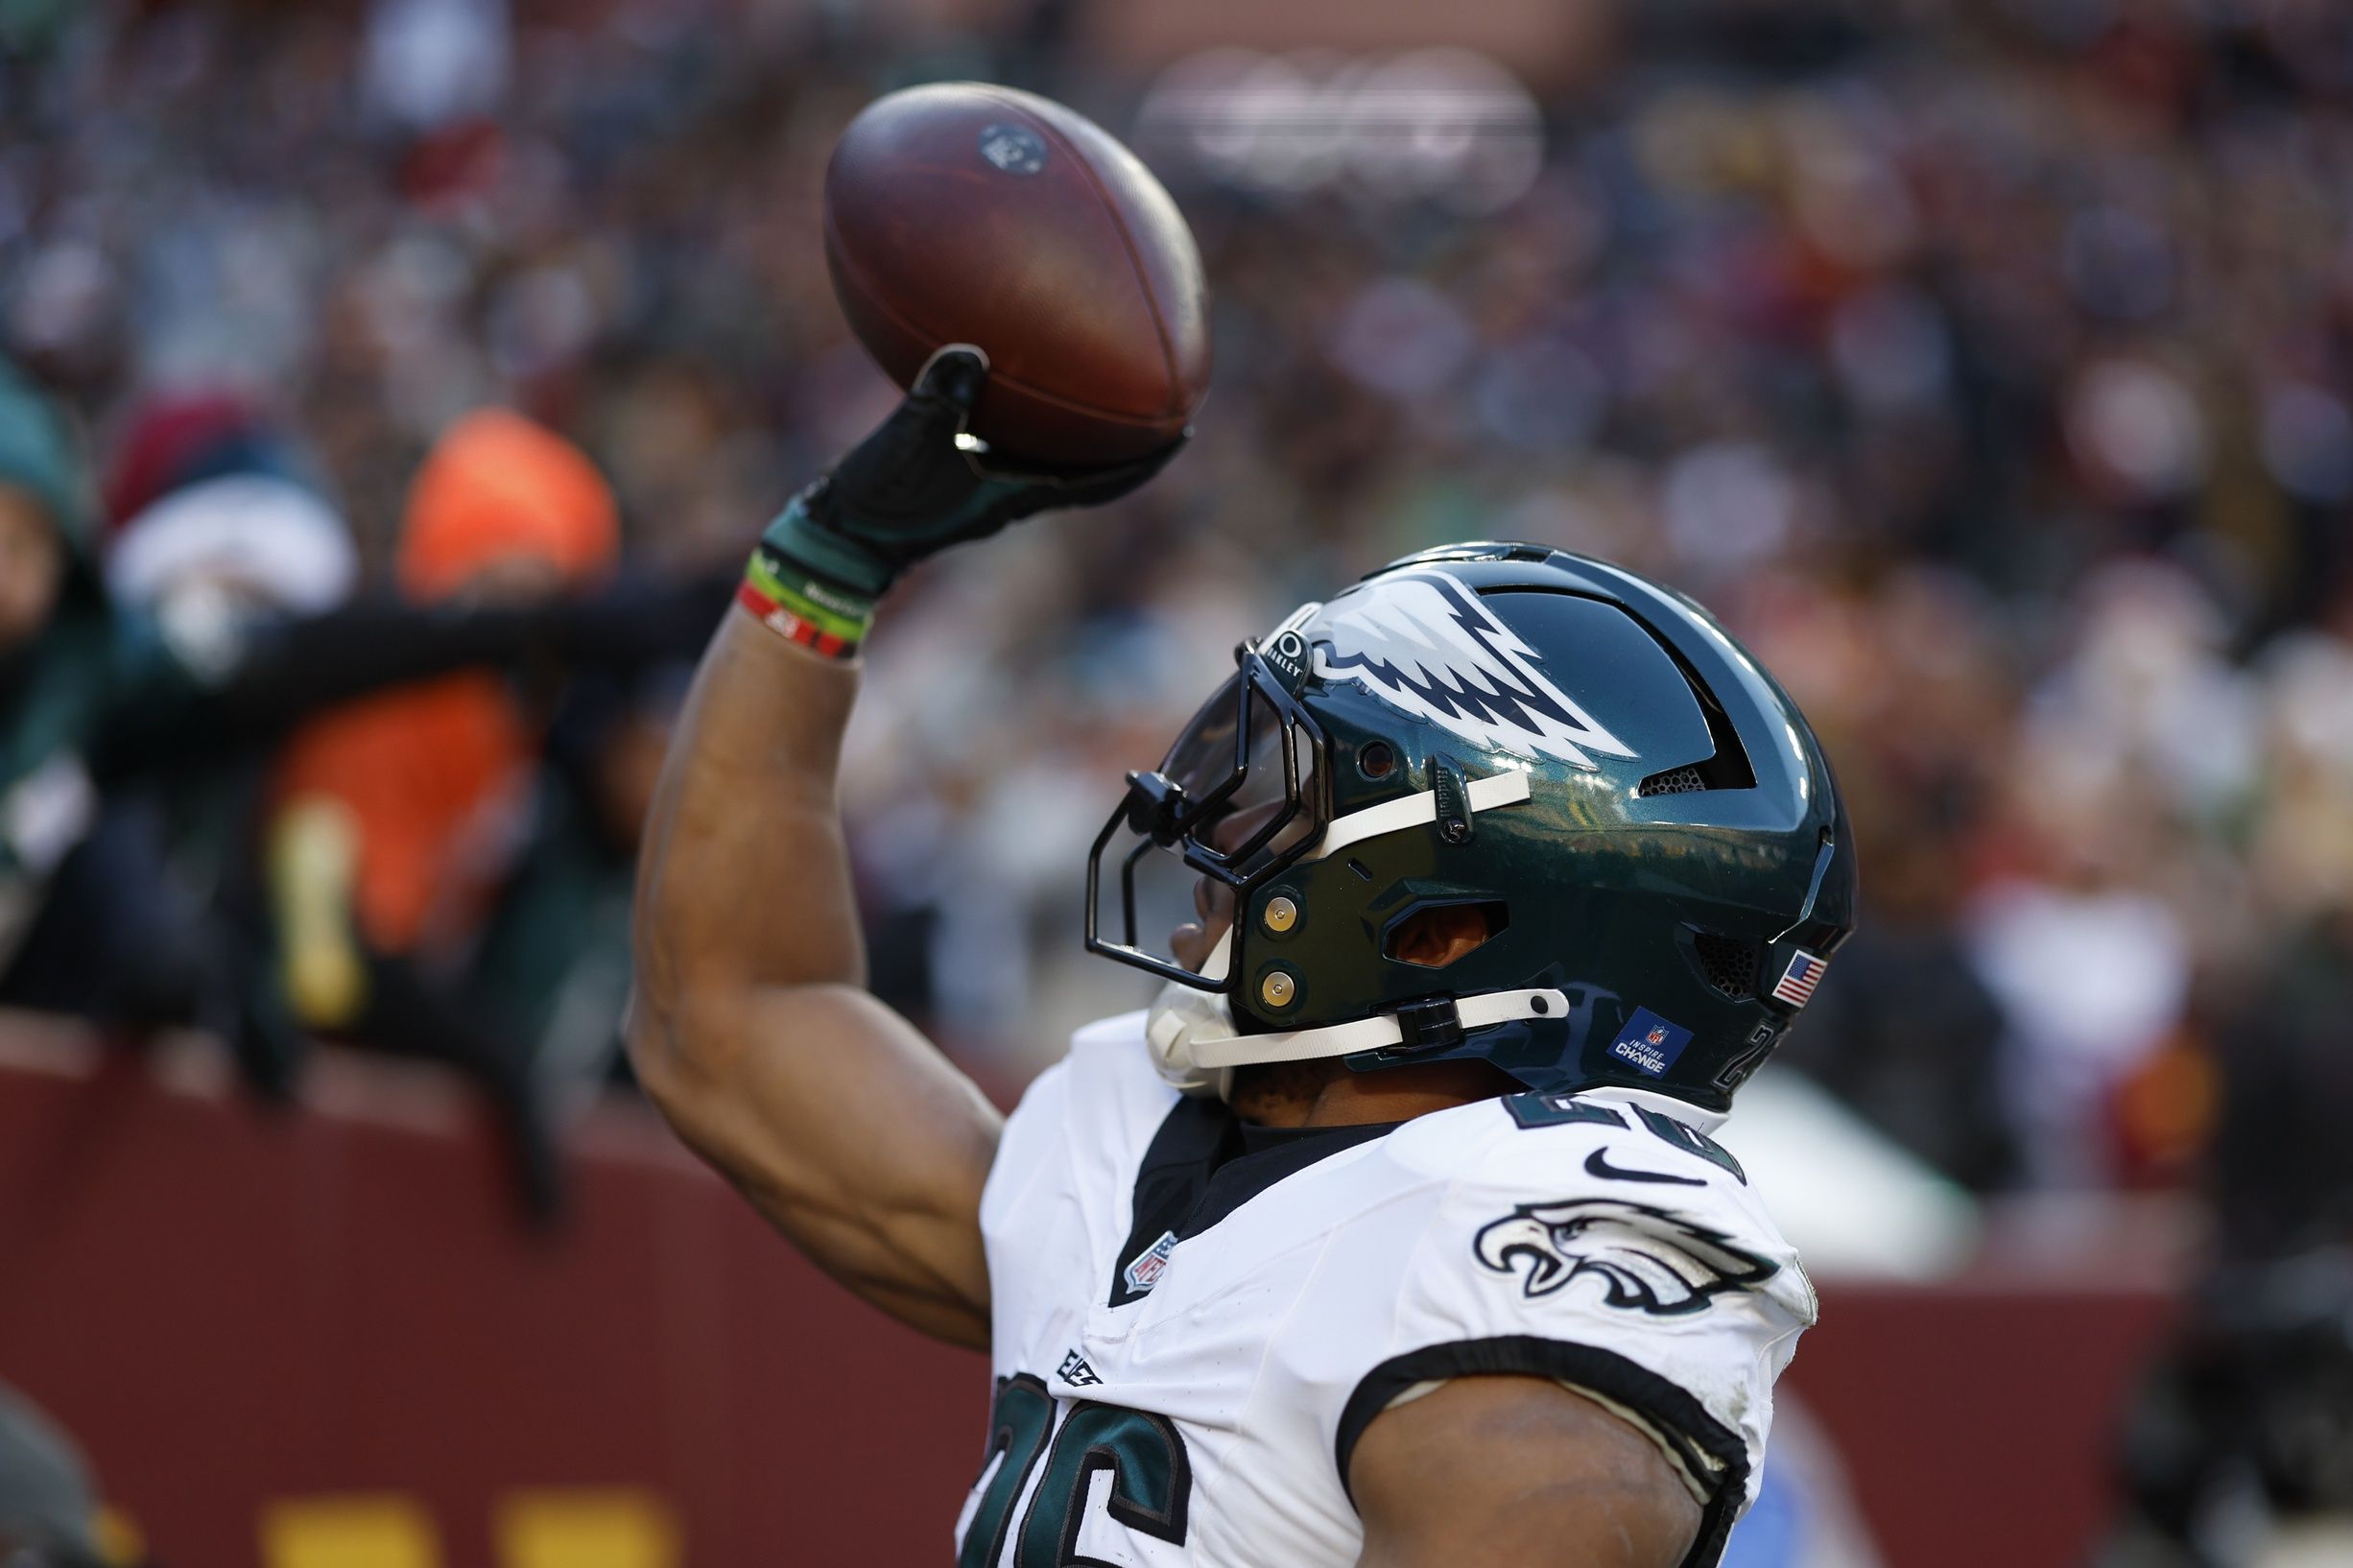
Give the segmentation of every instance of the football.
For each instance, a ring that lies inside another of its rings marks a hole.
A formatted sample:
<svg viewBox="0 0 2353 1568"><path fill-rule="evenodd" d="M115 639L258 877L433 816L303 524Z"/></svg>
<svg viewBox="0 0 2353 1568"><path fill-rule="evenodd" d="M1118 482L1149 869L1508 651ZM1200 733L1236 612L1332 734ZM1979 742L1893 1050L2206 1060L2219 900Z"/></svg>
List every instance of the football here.
<svg viewBox="0 0 2353 1568"><path fill-rule="evenodd" d="M1058 463L1104 464L1131 460L1167 444L1184 430L1206 391L1210 366L1206 283L1194 237L1165 188L1123 144L1080 114L1034 94L986 83L919 85L878 99L847 127L829 162L824 188L823 243L835 293L856 335L888 373L906 387L939 345L968 342L986 353L992 370L973 416L970 432L1009 455Z"/></svg>

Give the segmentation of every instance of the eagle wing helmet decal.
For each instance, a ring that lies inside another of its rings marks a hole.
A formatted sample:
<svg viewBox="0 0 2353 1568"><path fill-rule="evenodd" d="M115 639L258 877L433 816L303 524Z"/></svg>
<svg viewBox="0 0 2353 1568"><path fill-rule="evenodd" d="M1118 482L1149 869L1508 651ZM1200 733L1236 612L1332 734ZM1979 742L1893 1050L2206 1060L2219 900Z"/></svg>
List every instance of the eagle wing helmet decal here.
<svg viewBox="0 0 2353 1568"><path fill-rule="evenodd" d="M1630 759L1636 755L1552 681L1535 651L1489 611L1462 582L1442 571L1390 572L1326 604L1303 632L1315 649L1314 674L1326 680L1352 681L1389 703L1470 742L1525 756L1544 755L1580 768L1595 768L1591 752Z"/></svg>
<svg viewBox="0 0 2353 1568"><path fill-rule="evenodd" d="M1726 1236L1656 1206L1619 1199L1588 1199L1519 1205L1510 1216L1486 1224L1474 1238L1474 1252L1480 1264L1496 1272L1521 1275L1523 1295L1532 1298L1556 1294L1582 1275L1602 1281L1605 1305L1658 1316L1682 1316L1705 1310L1718 1295L1753 1289L1779 1271L1779 1265L1734 1245Z"/></svg>

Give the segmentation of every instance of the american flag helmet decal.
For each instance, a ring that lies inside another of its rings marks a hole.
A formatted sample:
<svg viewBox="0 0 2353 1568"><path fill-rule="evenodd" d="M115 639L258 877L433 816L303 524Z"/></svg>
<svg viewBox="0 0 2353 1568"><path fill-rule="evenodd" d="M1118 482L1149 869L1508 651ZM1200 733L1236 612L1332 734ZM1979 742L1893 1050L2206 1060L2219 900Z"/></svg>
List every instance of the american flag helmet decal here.
<svg viewBox="0 0 2353 1568"><path fill-rule="evenodd" d="M1827 966L1828 959L1798 948L1793 957L1784 974L1772 990L1772 997L1800 1009L1810 1000Z"/></svg>

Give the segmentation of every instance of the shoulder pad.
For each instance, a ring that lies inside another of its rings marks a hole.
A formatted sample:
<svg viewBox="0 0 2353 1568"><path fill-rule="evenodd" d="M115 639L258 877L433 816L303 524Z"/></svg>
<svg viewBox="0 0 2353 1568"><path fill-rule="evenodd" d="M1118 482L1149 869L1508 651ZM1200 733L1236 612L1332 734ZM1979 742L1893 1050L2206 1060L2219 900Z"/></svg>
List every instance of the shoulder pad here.
<svg viewBox="0 0 2353 1568"><path fill-rule="evenodd" d="M1748 1178L1736 1158L1707 1134L1665 1113L1638 1104L1612 1103L1568 1094L1532 1091L1508 1097L1501 1103L1515 1124L1523 1129L1574 1125L1644 1128L1672 1147L1714 1163L1746 1186Z"/></svg>
<svg viewBox="0 0 2353 1568"><path fill-rule="evenodd" d="M1419 1119L1390 1136L1397 1156L1444 1188L1436 1265L1451 1251L1466 1280L1485 1279L1476 1294L1508 1312L1549 1317L1561 1308L1606 1308L1603 1319L1716 1317L1710 1305L1736 1300L1802 1325L1816 1315L1811 1285L1733 1155L1705 1134L1652 1107L1579 1096L1531 1093Z"/></svg>

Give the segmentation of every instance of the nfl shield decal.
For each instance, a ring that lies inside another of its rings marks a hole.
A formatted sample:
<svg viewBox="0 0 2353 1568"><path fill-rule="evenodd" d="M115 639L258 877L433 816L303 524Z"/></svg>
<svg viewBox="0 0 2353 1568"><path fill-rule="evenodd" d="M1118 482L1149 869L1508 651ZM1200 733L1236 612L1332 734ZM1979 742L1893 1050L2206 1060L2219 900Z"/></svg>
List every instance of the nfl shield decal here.
<svg viewBox="0 0 2353 1568"><path fill-rule="evenodd" d="M1171 1256L1178 1239L1173 1231L1167 1231L1125 1266L1122 1277L1129 1292L1135 1294L1147 1293L1154 1287L1166 1270Z"/></svg>
<svg viewBox="0 0 2353 1568"><path fill-rule="evenodd" d="M1637 1009L1609 1049L1609 1056L1650 1077L1659 1078L1670 1068L1692 1038L1692 1033L1645 1009Z"/></svg>

